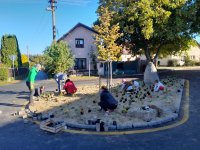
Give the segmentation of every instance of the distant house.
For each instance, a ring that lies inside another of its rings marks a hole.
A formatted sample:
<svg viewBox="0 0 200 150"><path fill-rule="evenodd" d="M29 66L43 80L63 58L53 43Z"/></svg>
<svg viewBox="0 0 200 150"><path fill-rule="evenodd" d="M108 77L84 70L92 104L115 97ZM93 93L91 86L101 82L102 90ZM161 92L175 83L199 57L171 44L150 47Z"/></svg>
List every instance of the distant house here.
<svg viewBox="0 0 200 150"><path fill-rule="evenodd" d="M191 48L186 52L184 52L178 55L179 54L175 55L171 55L166 57L160 58L158 58L157 63L158 61L158 65L163 66L167 66L169 61L172 60L177 60L178 65L183 66L185 62L186 56L189 56L190 60L192 60L196 62L200 62L200 45L196 45L198 46L191 46ZM145 61L146 60L146 56L144 55L139 55L133 56L127 52L125 51L121 57L122 59L122 61L133 61L137 59L138 57L141 61Z"/></svg>
<svg viewBox="0 0 200 150"><path fill-rule="evenodd" d="M61 37L58 41L62 41L61 40L67 43L72 51L73 54L75 58L75 64L74 69L77 70L92 70L96 69L95 66L93 59L93 55L91 54L95 54L97 50L97 49L94 43L95 42L94 38L94 34L97 34L97 32L91 28L81 23L78 23L68 32Z"/></svg>
<svg viewBox="0 0 200 150"><path fill-rule="evenodd" d="M180 66L184 65L186 56L188 55L191 60L198 62L200 62L200 46L198 45L196 46L191 46L191 48L186 52L179 55L174 55L168 56L165 58L159 58L158 60L158 64L162 66L167 66L170 59L171 60L176 60L178 61L178 65L182 65Z"/></svg>

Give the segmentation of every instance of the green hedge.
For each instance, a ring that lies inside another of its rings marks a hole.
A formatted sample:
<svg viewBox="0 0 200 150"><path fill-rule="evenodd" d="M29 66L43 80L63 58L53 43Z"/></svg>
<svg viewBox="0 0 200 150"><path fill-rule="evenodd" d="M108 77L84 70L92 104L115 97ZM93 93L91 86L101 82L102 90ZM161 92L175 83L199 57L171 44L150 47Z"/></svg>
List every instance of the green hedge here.
<svg viewBox="0 0 200 150"><path fill-rule="evenodd" d="M8 79L8 74L9 76L8 72L8 68L0 68L0 80L3 81L9 80Z"/></svg>

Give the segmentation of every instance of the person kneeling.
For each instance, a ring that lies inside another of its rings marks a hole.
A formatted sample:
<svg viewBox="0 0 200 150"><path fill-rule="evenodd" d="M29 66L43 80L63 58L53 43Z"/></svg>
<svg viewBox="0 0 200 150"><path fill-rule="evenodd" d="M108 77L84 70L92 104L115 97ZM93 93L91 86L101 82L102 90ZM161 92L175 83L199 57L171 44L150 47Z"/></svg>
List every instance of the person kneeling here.
<svg viewBox="0 0 200 150"><path fill-rule="evenodd" d="M117 108L118 103L112 95L108 90L106 86L103 86L101 87L102 91L100 95L100 102L98 104L101 108L102 109L106 111L106 112L110 112Z"/></svg>
<svg viewBox="0 0 200 150"><path fill-rule="evenodd" d="M77 89L74 84L70 79L67 79L63 88L63 90L64 88L67 94L68 95L72 95L77 92Z"/></svg>
<svg viewBox="0 0 200 150"><path fill-rule="evenodd" d="M160 82L161 81L155 80L154 85L154 92L157 92L165 90L164 89L164 85Z"/></svg>

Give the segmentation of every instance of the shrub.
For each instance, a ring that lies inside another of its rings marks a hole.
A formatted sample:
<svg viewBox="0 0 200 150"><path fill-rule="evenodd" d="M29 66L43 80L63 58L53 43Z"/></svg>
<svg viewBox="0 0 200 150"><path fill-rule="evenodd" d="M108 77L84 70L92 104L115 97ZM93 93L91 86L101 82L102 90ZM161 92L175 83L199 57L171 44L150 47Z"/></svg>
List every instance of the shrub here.
<svg viewBox="0 0 200 150"><path fill-rule="evenodd" d="M195 62L196 67L197 66L200 66L200 62Z"/></svg>
<svg viewBox="0 0 200 150"><path fill-rule="evenodd" d="M62 41L58 43L54 42L49 48L48 46L44 52L45 62L45 68L49 76L51 76L56 73L60 72L64 72L73 66L74 66L74 57L69 47Z"/></svg>
<svg viewBox="0 0 200 150"><path fill-rule="evenodd" d="M196 62L192 60L188 59L186 59L185 62L184 66L195 66Z"/></svg>
<svg viewBox="0 0 200 150"><path fill-rule="evenodd" d="M170 60L168 60L168 66L177 66L178 62L178 60L174 59Z"/></svg>
<svg viewBox="0 0 200 150"><path fill-rule="evenodd" d="M5 81L8 80L8 68L4 67L0 68L0 79L1 81Z"/></svg>

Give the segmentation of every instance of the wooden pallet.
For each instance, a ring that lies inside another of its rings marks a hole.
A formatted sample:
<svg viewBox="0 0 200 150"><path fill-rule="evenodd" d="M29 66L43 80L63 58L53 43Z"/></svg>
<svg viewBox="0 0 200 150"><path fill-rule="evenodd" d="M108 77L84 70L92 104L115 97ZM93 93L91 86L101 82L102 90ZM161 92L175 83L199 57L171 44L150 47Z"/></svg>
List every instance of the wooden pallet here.
<svg viewBox="0 0 200 150"><path fill-rule="evenodd" d="M40 129L51 132L52 133L56 133L62 130L63 128L64 130L65 123L62 123L55 125L56 121L55 123L52 119L48 119L46 120L41 122L40 125Z"/></svg>

